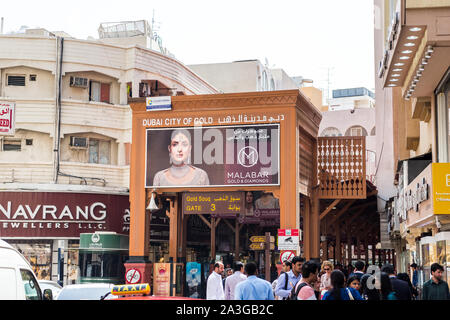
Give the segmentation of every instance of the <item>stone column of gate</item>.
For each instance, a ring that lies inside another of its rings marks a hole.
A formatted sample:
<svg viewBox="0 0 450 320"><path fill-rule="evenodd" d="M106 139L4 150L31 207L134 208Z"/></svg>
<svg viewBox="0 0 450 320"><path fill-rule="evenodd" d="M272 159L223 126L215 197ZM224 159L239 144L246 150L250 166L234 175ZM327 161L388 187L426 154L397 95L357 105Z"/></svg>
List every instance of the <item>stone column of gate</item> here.
<svg viewBox="0 0 450 320"><path fill-rule="evenodd" d="M138 105L131 104L134 115L132 122L132 141L130 171L130 219L129 260L124 264L127 271L132 268L139 270L141 274L140 283L151 283L152 273L152 264L148 261L150 228L149 221L149 214L146 214L146 196L145 181L143 177L145 177L145 152L146 148L145 129L142 122L146 113L139 110Z"/></svg>
<svg viewBox="0 0 450 320"><path fill-rule="evenodd" d="M280 151L281 149L280 159L280 229L299 229L299 224L300 204L298 183L299 181L299 149L298 145L299 137L299 130L297 124L297 114L295 108L289 108L286 113L283 127L281 124L280 143Z"/></svg>

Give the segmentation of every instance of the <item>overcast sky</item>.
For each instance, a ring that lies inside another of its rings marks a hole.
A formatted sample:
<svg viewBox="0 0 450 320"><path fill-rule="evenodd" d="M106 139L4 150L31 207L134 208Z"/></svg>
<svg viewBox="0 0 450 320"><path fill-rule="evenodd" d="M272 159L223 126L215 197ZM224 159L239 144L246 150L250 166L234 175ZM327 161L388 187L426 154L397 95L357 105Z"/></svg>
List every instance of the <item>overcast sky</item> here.
<svg viewBox="0 0 450 320"><path fill-rule="evenodd" d="M151 23L154 11L164 46L175 55L177 59L186 64L229 62L237 60L258 59L264 64L267 58L270 67L284 69L289 76L301 76L312 79L318 87L327 88L329 70L330 89L357 87L363 86L370 89L374 88L373 33L373 0L235 0L173 0L169 1L105 0L79 0L75 1L59 0L23 0L1 3L0 16L5 18L4 32L17 31L24 25L31 27L42 27L52 31L64 31L79 39L85 39L89 36L98 38L98 27L101 22L108 22L146 19Z"/></svg>

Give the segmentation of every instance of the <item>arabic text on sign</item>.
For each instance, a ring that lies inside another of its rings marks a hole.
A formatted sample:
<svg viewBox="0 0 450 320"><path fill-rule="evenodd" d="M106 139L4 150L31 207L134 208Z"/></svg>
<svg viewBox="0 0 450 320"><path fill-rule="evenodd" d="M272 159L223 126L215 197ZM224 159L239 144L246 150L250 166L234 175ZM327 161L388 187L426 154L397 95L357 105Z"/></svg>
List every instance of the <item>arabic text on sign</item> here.
<svg viewBox="0 0 450 320"><path fill-rule="evenodd" d="M251 236L250 239L250 241L256 243L261 242L265 242L266 240L265 236ZM270 236L270 242L273 243L275 241L274 236Z"/></svg>
<svg viewBox="0 0 450 320"><path fill-rule="evenodd" d="M263 242L254 242L256 243L251 243L249 247L252 250L264 250L265 248L265 243ZM275 247L273 243L271 243L270 246L270 250L274 250Z"/></svg>
<svg viewBox="0 0 450 320"><path fill-rule="evenodd" d="M251 238L250 236L250 241L255 243L260 242L265 242L265 236L252 236Z"/></svg>

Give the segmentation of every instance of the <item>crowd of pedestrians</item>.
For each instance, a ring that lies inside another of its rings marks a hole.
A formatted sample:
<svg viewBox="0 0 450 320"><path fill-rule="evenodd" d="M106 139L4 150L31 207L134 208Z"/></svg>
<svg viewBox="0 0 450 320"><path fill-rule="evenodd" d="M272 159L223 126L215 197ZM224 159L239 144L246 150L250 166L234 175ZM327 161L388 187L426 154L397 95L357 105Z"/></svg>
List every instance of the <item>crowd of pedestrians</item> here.
<svg viewBox="0 0 450 320"><path fill-rule="evenodd" d="M233 269L229 268L225 269L221 262L217 262L207 281L207 300L214 300L366 300L450 300L450 295L447 283L442 280L443 267L435 262L431 267L431 279L424 284L420 295L417 288L418 280L417 265L413 264L412 281L407 273L395 273L394 267L390 264L385 264L381 268L373 267L367 267L363 261L357 261L351 270L343 270L342 265L334 265L329 260L319 264L315 261L306 261L301 256L296 256L290 261L284 261L280 275L271 283L257 276L258 266L253 262L249 262L245 265L241 262L235 262Z"/></svg>

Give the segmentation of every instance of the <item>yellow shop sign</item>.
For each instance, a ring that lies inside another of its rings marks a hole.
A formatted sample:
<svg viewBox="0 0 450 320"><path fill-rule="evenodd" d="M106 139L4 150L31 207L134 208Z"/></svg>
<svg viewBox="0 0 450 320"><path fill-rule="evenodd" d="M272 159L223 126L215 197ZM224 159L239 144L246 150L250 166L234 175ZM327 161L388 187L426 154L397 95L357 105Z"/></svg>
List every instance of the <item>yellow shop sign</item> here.
<svg viewBox="0 0 450 320"><path fill-rule="evenodd" d="M432 166L433 195L432 194L433 202L434 214L450 214L450 163L433 163Z"/></svg>

